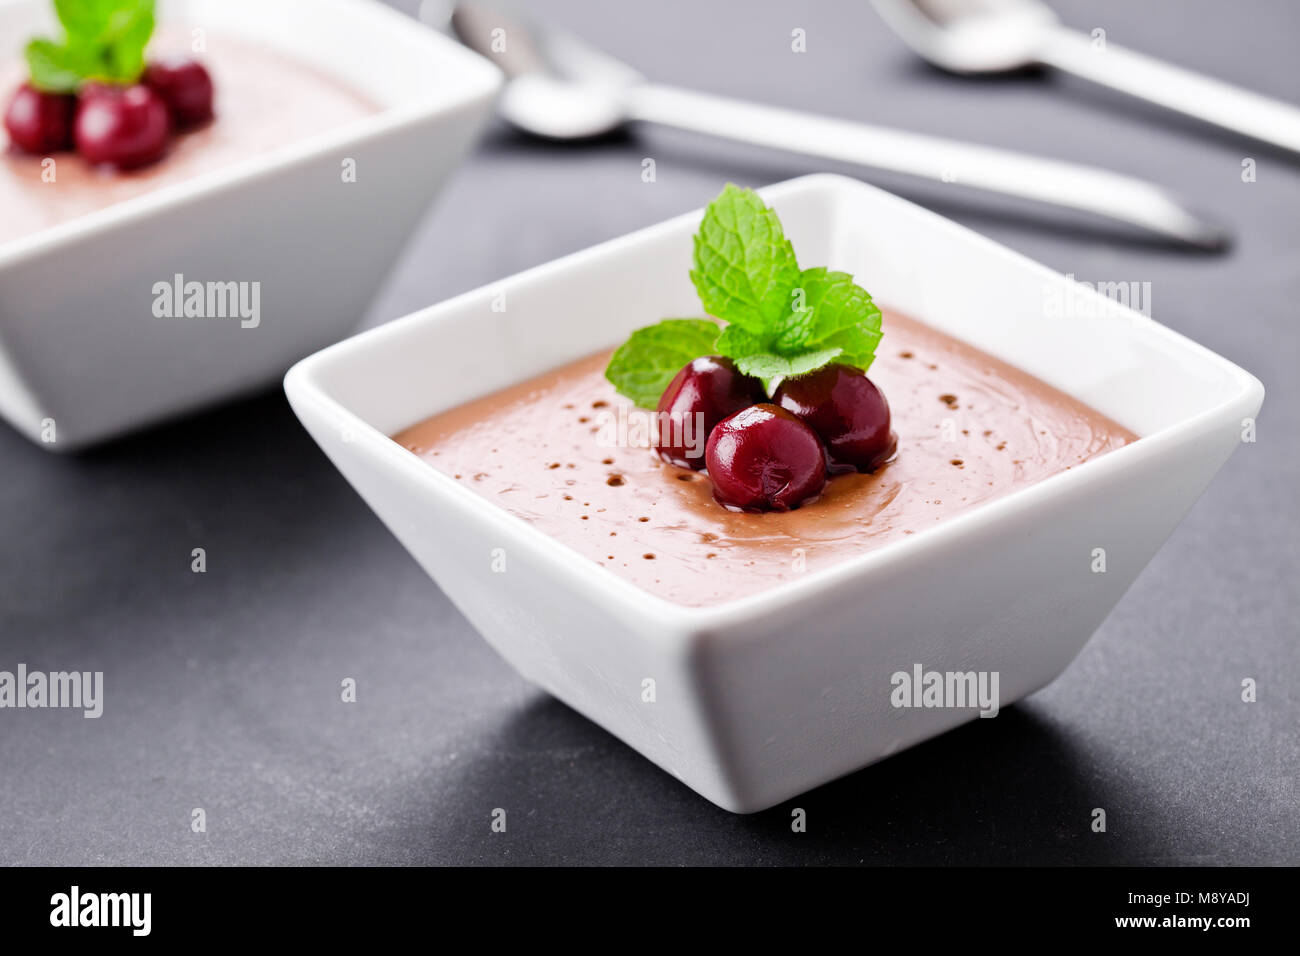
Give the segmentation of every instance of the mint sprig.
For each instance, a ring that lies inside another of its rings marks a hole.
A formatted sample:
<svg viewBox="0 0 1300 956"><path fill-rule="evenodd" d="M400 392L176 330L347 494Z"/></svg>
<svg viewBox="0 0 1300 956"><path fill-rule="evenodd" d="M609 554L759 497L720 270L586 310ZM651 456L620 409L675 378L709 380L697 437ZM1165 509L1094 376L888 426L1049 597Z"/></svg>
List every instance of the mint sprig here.
<svg viewBox="0 0 1300 956"><path fill-rule="evenodd" d="M727 324L720 332L710 321L671 319L637 331L614 353L605 375L621 393L640 406L653 408L674 374L692 358L717 353L732 359L743 373L761 378L771 394L783 378L805 374L834 361L867 371L881 337L881 311L849 274L820 267L801 269L777 215L752 191L727 184L706 210L695 240L691 278L706 312Z"/></svg>
<svg viewBox="0 0 1300 956"><path fill-rule="evenodd" d="M789 291L799 283L799 270L793 249L775 212L766 206L755 193L728 184L707 209L694 240L694 266L690 275L705 310L717 318L756 333L778 326L789 312Z"/></svg>
<svg viewBox="0 0 1300 956"><path fill-rule="evenodd" d="M28 43L25 50L31 84L41 91L72 94L86 81L126 84L134 83L144 71L145 49L155 27L155 0L54 0L54 8L65 33L62 42L47 38L35 38Z"/></svg>
<svg viewBox="0 0 1300 956"><path fill-rule="evenodd" d="M719 335L719 328L713 321L697 319L666 319L652 326L638 330L614 353L606 370L606 376L620 392L641 407L654 408L673 377L690 361L704 355L712 354Z"/></svg>

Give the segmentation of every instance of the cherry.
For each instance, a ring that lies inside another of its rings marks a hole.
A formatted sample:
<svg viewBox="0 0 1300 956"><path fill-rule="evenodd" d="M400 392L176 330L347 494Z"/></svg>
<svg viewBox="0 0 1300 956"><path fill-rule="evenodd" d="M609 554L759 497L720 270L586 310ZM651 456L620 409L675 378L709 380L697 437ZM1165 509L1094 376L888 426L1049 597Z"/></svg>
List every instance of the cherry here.
<svg viewBox="0 0 1300 956"><path fill-rule="evenodd" d="M71 148L73 139L72 133L76 102L76 96L39 91L25 82L15 92L8 105L4 118L4 125L12 142L19 148L30 153L42 155Z"/></svg>
<svg viewBox="0 0 1300 956"><path fill-rule="evenodd" d="M809 425L825 444L833 473L851 471L870 472L894 453L897 437L890 431L891 416L886 398L862 371L845 365L833 363L804 375L784 380L774 394L774 402Z"/></svg>
<svg viewBox="0 0 1300 956"><path fill-rule="evenodd" d="M167 106L175 125L179 128L194 126L210 120L213 116L213 83L208 72L199 62L185 57L175 56L151 62L147 67L141 81L159 95Z"/></svg>
<svg viewBox="0 0 1300 956"><path fill-rule="evenodd" d="M707 356L693 360L678 372L662 395L658 407L659 436L656 445L660 457L674 465L699 470L705 467L704 444L715 426L725 418L767 398L760 380L742 374L730 360L724 357Z"/></svg>
<svg viewBox="0 0 1300 956"><path fill-rule="evenodd" d="M730 510L752 512L793 510L821 493L826 483L827 461L822 442L811 429L791 413L770 403L763 403L748 407L719 423L709 437L706 454L709 475L712 480L715 500Z"/></svg>
<svg viewBox="0 0 1300 956"><path fill-rule="evenodd" d="M162 99L147 86L138 84L127 87L92 85L83 88L75 120L74 136L77 150L91 164L109 164L121 169L130 169L146 165L159 159L166 150L170 125L168 110Z"/></svg>

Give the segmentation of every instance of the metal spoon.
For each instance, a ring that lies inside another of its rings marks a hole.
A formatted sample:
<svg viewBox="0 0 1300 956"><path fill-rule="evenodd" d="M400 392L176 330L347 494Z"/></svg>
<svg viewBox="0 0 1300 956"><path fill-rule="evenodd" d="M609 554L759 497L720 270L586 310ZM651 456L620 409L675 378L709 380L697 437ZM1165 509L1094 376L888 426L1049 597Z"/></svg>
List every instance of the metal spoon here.
<svg viewBox="0 0 1300 956"><path fill-rule="evenodd" d="M881 16L915 52L939 67L957 73L995 73L1040 63L1050 65L1218 126L1300 153L1300 108L1188 71L1061 26L1054 12L1037 0L872 0Z"/></svg>
<svg viewBox="0 0 1300 956"><path fill-rule="evenodd" d="M463 43L495 62L510 77L499 105L506 120L532 134L558 140L582 139L607 133L631 121L651 122L758 145L968 186L1102 215L1199 248L1218 249L1226 245L1227 231L1189 212L1161 188L1149 182L1102 169L956 141L738 101L649 83L633 69L565 34L529 27L481 4L459 3L452 14L452 27Z"/></svg>

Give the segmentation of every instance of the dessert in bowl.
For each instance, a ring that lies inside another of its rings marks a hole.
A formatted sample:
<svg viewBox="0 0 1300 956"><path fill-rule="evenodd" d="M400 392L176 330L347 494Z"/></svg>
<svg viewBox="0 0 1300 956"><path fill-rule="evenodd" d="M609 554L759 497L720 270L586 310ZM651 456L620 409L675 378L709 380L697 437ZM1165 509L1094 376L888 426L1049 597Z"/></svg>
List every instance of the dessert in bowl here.
<svg viewBox="0 0 1300 956"><path fill-rule="evenodd" d="M68 129L61 134L57 108L59 72L41 72L23 52L30 40L75 47L75 30L57 20L50 0L0 0L0 34L12 48L0 52L0 107L6 111L0 138L0 288L0 414L47 450L70 450L266 383L303 355L337 339L353 328L425 208L489 115L501 79L495 67L424 26L370 0L325 0L306 6L293 0L163 0L134 73L102 75L105 68L78 61L63 100ZM27 87L44 95L36 107L18 100Z"/></svg>
<svg viewBox="0 0 1300 956"><path fill-rule="evenodd" d="M445 474L625 579L670 601L699 607L749 595L909 535L1135 440L1133 433L1068 395L984 352L900 314L884 318L884 353L877 355L883 314L850 275L837 279L861 304L858 316L836 312L803 272L790 292L810 298L802 313L841 332L843 322L859 318L869 347L858 355L823 353L820 340L791 356L708 355L727 344L713 320L673 319L639 330L616 352L601 352L430 417L393 438ZM763 208L757 197L729 187L704 217L722 217L728 197ZM803 374L762 378L744 373L766 364L799 366ZM728 312L728 302L713 301L712 313ZM802 314L779 309L775 321Z"/></svg>
<svg viewBox="0 0 1300 956"><path fill-rule="evenodd" d="M174 24L156 29L148 44L150 60L135 84L81 83L82 94L35 91L26 77L26 64L13 64L0 78L0 97L9 97L5 117L46 115L44 129L30 121L17 130L0 129L0 202L7 214L0 222L0 243L16 240L164 187L177 184L379 113L382 105L347 82L305 62L235 33L202 32L203 53L190 54L191 33ZM127 102L141 95L160 101L151 108L164 118L133 142L126 134L78 143L75 130L122 129L109 121L96 124L96 107ZM170 78L193 74L182 94L197 87L198 94L169 108L153 88L169 89ZM16 133L28 133L20 145ZM28 105L33 97L44 101Z"/></svg>
<svg viewBox="0 0 1300 956"><path fill-rule="evenodd" d="M816 410L818 389L784 389L821 343L815 337L781 357L792 364L780 375L701 326L637 366L609 360L665 317L716 314L689 275L702 214L689 215L563 259L340 343L294 366L285 383L294 410L336 465L481 633L519 671L728 810L759 810L976 717L976 706L910 706L895 693L898 673L996 674L1001 707L1047 684L1066 667L1240 440L1242 422L1258 412L1263 389L1251 375L1169 330L940 217L856 181L816 175L762 191L803 265L842 272L881 305L872 358L844 343L818 367L839 380L866 373L891 412L884 458L838 469L844 446ZM678 451L700 448L699 435L624 441L598 432L652 399L677 402L673 379L706 356L729 360L763 387L698 385L694 395L744 406L709 429L703 470ZM823 476L799 463L818 446L728 438L736 415L756 436L813 432L827 461ZM713 471L750 460L763 501L737 499ZM876 319L858 302L858 341L869 339ZM788 498L783 472L808 484Z"/></svg>

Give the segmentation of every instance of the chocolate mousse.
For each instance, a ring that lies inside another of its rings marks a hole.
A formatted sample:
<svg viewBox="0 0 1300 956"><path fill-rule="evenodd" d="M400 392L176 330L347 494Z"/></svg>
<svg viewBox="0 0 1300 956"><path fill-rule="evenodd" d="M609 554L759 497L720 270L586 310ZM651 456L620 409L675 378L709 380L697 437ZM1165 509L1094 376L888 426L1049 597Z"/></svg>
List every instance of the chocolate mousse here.
<svg viewBox="0 0 1300 956"><path fill-rule="evenodd" d="M817 497L792 510L754 514L720 507L709 474L665 460L642 441L629 448L627 421L649 414L621 396L603 374L611 354L602 352L437 415L394 435L394 440L469 489L643 589L686 606L707 606L751 595L906 537L1137 440L1133 432L1032 376L917 321L886 312L887 333L871 367L871 381L889 400L895 444L887 461L870 471L853 471L831 477Z"/></svg>

